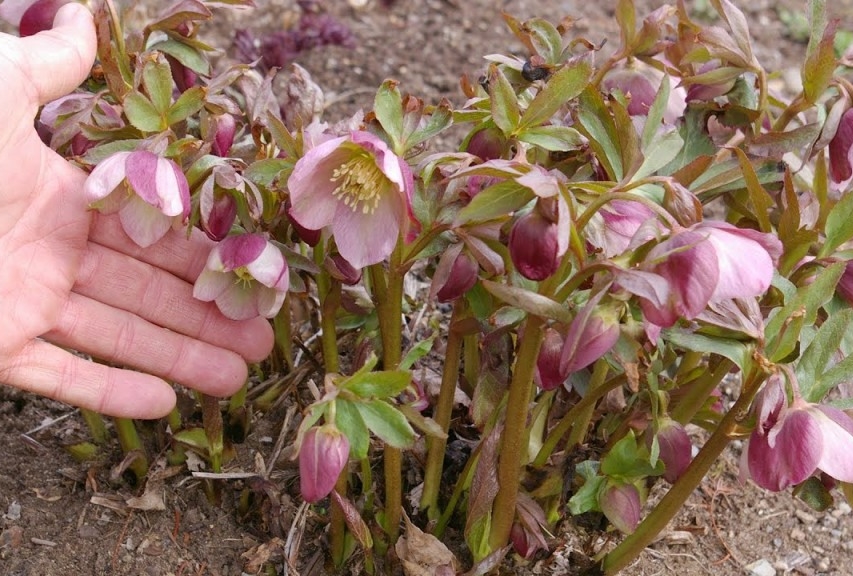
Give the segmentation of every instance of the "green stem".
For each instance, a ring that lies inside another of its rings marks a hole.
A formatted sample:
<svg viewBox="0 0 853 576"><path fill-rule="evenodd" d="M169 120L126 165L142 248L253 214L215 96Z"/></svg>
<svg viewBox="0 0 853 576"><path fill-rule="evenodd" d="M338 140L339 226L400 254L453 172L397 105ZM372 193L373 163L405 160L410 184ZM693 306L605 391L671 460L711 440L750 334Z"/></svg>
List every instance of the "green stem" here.
<svg viewBox="0 0 853 576"><path fill-rule="evenodd" d="M341 507L332 498L332 504L330 512L330 544L333 563L338 568L342 567L345 560L346 550L346 526L344 513ZM339 494L344 495L348 493L349 485L348 479L349 475L345 467L336 482L335 489Z"/></svg>
<svg viewBox="0 0 853 576"><path fill-rule="evenodd" d="M566 444L566 449L582 444L585 437L595 410L595 403L589 403L583 409L579 410L573 422L571 431ZM608 361L600 359L595 363L587 394L588 394L600 387L604 382L609 369Z"/></svg>
<svg viewBox="0 0 853 576"><path fill-rule="evenodd" d="M544 320L536 316L529 316L525 322L508 394L504 428L501 439L498 473L499 488L493 504L489 543L492 550L497 550L507 544L515 516L522 460L526 452L523 442L527 423L528 409L532 391L533 376L543 335Z"/></svg>
<svg viewBox="0 0 853 576"><path fill-rule="evenodd" d="M81 414L86 425L90 432L92 439L95 444L102 445L107 442L107 430L103 418L99 413L86 409L81 409Z"/></svg>
<svg viewBox="0 0 853 576"><path fill-rule="evenodd" d="M606 555L602 563L602 569L605 575L613 575L629 565L656 537L676 514L690 495L700 483L729 442L731 434L738 423L746 417L750 405L764 378L764 374L755 371L745 380L740 396L734 405L724 417L717 428L685 471L658 504L631 535L627 536L613 551Z"/></svg>
<svg viewBox="0 0 853 576"><path fill-rule="evenodd" d="M590 389L582 399L566 413L557 425L551 431L533 462L533 467L540 467L544 466L561 440L572 427L575 422L583 412L595 405L596 402L610 391L622 385L625 380L625 375L618 375L601 385Z"/></svg>
<svg viewBox="0 0 853 576"><path fill-rule="evenodd" d="M391 259L386 281L385 272L381 264L372 265L369 271L374 290L375 303L379 317L379 325L383 351L383 364L385 370L394 370L399 366L402 352L402 307L404 274L399 266L402 243L398 242ZM400 450L387 444L384 448L384 457L383 461L385 485L385 529L392 546L399 537L400 523L402 519L402 454Z"/></svg>
<svg viewBox="0 0 853 576"><path fill-rule="evenodd" d="M133 420L128 418L115 418L114 422L117 434L122 451L126 454L133 452L137 454L132 463L130 464L129 469L133 474L137 482L141 481L146 475L148 470L148 463L146 455Z"/></svg>
<svg viewBox="0 0 853 576"><path fill-rule="evenodd" d="M452 327L466 314L466 307L463 299L458 299L455 303L449 324L450 328L447 339L442 379L438 398L433 416L433 420L439 425L446 435L449 430L455 393L458 379L463 336ZM427 448L427 457L424 474L423 492L420 503L422 509L426 510L430 519L434 520L439 517L438 498L447 440L446 436L442 438L429 435L426 440Z"/></svg>
<svg viewBox="0 0 853 576"><path fill-rule="evenodd" d="M688 423L702 407L712 392L729 372L735 364L730 360L722 358L713 370L709 370L688 385L689 389L687 393L670 411L671 418L684 425Z"/></svg>
<svg viewBox="0 0 853 576"><path fill-rule="evenodd" d="M184 446L173 440L171 443L171 447L167 455L167 461L169 465L178 465L183 464L186 460L186 454ZM167 423L173 436L183 428L180 412L175 405L167 417Z"/></svg>
<svg viewBox="0 0 853 576"><path fill-rule="evenodd" d="M463 367L464 381L462 388L469 397L473 397L473 393L479 380L480 360L479 337L477 332L472 334L466 334L463 338L463 355L464 363Z"/></svg>

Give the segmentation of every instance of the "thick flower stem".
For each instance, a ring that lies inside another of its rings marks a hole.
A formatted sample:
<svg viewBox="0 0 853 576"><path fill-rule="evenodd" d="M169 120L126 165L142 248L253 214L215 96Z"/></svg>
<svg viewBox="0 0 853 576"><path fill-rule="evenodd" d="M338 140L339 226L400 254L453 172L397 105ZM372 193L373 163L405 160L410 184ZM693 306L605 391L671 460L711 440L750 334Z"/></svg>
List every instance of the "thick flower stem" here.
<svg viewBox="0 0 853 576"><path fill-rule="evenodd" d="M400 363L402 342L402 306L404 273L395 264L400 260L400 244L392 255L386 279L386 273L381 264L370 266L370 277L374 291L373 295L379 316L379 324L383 350L383 365L385 370L395 370ZM385 529L391 546L397 541L402 517L402 452L397 448L387 445L384 449L385 508Z"/></svg>
<svg viewBox="0 0 853 576"><path fill-rule="evenodd" d="M95 444L102 445L107 443L107 430L102 416L98 413L91 410L81 409L81 414Z"/></svg>
<svg viewBox="0 0 853 576"><path fill-rule="evenodd" d="M464 365L463 367L464 381L462 388L470 397L473 396L473 392L476 387L479 380L480 360L479 337L478 333L464 335L463 343L463 351Z"/></svg>
<svg viewBox="0 0 853 576"><path fill-rule="evenodd" d="M440 390L433 418L446 435L449 430L454 398L458 378L463 337L458 331L453 329L454 325L464 316L466 307L463 299L458 299L455 304L450 321L450 328L446 344L445 359ZM439 517L438 498L447 440L446 436L441 438L430 435L427 439L427 459L424 474L423 492L420 503L422 509L426 510L430 519L434 520Z"/></svg>
<svg viewBox="0 0 853 576"><path fill-rule="evenodd" d="M658 535L681 508L686 500L699 484L730 441L730 436L738 422L745 418L754 396L764 379L764 374L754 372L744 383L742 391L737 401L724 417L717 428L685 471L659 503L634 531L604 558L601 567L605 575L616 574L631 563L654 539Z"/></svg>
<svg viewBox="0 0 853 576"><path fill-rule="evenodd" d="M498 467L498 478L499 488L493 504L489 543L492 550L496 550L506 545L509 540L512 525L515 517L522 458L527 451L523 443L532 390L533 375L543 335L544 319L530 315L525 322L508 394L504 429L502 434Z"/></svg>
<svg viewBox="0 0 853 576"><path fill-rule="evenodd" d="M128 468L134 476L136 483L141 482L148 472L148 461L143 447L133 420L128 418L115 418L114 422L119 442L123 452L128 455L134 452L135 456L132 462Z"/></svg>
<svg viewBox="0 0 853 576"><path fill-rule="evenodd" d="M571 431L568 438L566 448L571 448L578 445L581 445L589 428L590 423L595 411L595 403L589 403L586 407L579 411L573 422ZM599 388L604 381L609 370L609 366L606 360L600 359L595 363L588 391L588 394L592 393L596 388Z"/></svg>

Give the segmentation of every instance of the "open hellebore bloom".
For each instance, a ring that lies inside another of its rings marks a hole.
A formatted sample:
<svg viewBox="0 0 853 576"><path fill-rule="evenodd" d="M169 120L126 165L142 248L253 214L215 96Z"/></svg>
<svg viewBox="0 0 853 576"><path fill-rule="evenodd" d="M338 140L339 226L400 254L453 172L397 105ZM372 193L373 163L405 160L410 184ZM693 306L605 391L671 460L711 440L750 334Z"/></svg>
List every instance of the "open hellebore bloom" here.
<svg viewBox="0 0 853 576"><path fill-rule="evenodd" d="M828 145L830 179L834 190L838 192L844 191L853 179L853 107L842 115L835 135Z"/></svg>
<svg viewBox="0 0 853 576"><path fill-rule="evenodd" d="M670 83L672 87L664 114L664 122L669 125L674 125L676 121L683 113L685 107L686 89L676 86L673 80L655 68L636 59L632 64L611 69L603 80L603 86L607 91L619 90L629 99L627 110L631 116L647 116L656 96L662 81L666 78Z"/></svg>
<svg viewBox="0 0 853 576"><path fill-rule="evenodd" d="M173 161L144 150L130 152L117 152L97 165L84 183L84 191L91 207L103 213L118 212L123 229L138 246L145 247L155 243L167 233L170 227L180 227L187 221L190 211L190 199L188 182L179 166Z"/></svg>
<svg viewBox="0 0 853 576"><path fill-rule="evenodd" d="M300 491L304 500L310 503L315 503L330 494L340 474L346 465L349 454L349 440L335 426L326 425L321 427L313 427L305 433L299 453L300 483Z"/></svg>
<svg viewBox="0 0 853 576"><path fill-rule="evenodd" d="M329 225L340 254L357 269L383 261L391 254L401 233L405 233L411 213L412 175L407 163L389 150L385 143L374 135L363 131L354 131L349 136L331 139L316 146L297 162L288 180L291 205L289 216L301 226L310 230L319 230Z"/></svg>
<svg viewBox="0 0 853 576"><path fill-rule="evenodd" d="M203 301L214 301L223 315L234 320L242 320L260 316L271 318L277 314L283 304L289 285L288 265L280 249L259 234L241 234L228 237L214 247L209 256L204 269L196 281L193 292L194 297Z"/></svg>
<svg viewBox="0 0 853 576"><path fill-rule="evenodd" d="M57 12L62 6L71 2L73 0L5 0L0 7L0 18L19 28L20 37L30 36L42 31L51 29Z"/></svg>
<svg viewBox="0 0 853 576"><path fill-rule="evenodd" d="M758 486L773 491L780 491L804 481L818 470L837 480L853 483L853 420L844 412L834 407L809 403L798 397L787 407L785 392L780 378L771 378L756 399L757 425L751 436L744 456L749 475Z"/></svg>
<svg viewBox="0 0 853 576"><path fill-rule="evenodd" d="M588 239L593 246L602 250L604 256L609 258L624 253L633 244L642 243L651 239L664 230L654 212L644 204L640 202L621 200L615 200L605 205L595 214L587 227Z"/></svg>
<svg viewBox="0 0 853 576"><path fill-rule="evenodd" d="M763 294L769 287L774 269L774 262L781 253L781 242L771 235L747 229L741 229L723 222L704 221L689 228L676 231L666 240L652 249L646 259L649 269L666 280L669 286L668 301L659 306L641 297L641 307L647 320L659 326L672 326L680 317L691 319L700 314L710 302L736 297L747 298Z"/></svg>

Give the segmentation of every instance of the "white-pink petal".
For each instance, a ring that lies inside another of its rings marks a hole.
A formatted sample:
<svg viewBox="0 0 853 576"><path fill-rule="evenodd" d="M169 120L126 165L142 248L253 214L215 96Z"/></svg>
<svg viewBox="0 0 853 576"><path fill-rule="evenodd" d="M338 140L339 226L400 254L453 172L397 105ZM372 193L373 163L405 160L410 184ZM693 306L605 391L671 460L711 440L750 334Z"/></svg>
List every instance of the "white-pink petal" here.
<svg viewBox="0 0 853 576"><path fill-rule="evenodd" d="M143 248L147 247L155 243L163 237L171 227L172 219L161 212L155 207L147 203L141 198L134 195L119 211L120 220L125 233L138 245Z"/></svg>
<svg viewBox="0 0 853 576"><path fill-rule="evenodd" d="M92 204L104 199L112 193L126 177L126 173L125 164L130 152L119 152L110 156L98 164L89 175L84 184L83 191L88 203Z"/></svg>

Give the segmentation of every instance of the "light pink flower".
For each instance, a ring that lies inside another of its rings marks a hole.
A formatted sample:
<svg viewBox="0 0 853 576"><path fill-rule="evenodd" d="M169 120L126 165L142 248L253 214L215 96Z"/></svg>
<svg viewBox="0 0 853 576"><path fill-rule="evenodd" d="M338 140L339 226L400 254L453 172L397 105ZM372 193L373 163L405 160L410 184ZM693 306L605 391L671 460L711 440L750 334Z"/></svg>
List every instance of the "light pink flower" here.
<svg viewBox="0 0 853 576"><path fill-rule="evenodd" d="M196 281L193 292L194 297L203 301L215 301L218 308L226 317L236 320L242 320L260 316L270 318L276 315L283 304L289 286L288 265L280 249L259 234L241 234L228 237L214 247L209 256L205 268Z"/></svg>
<svg viewBox="0 0 853 576"><path fill-rule="evenodd" d="M837 480L853 483L853 421L846 413L830 406L809 403L798 397L788 407L781 378L771 378L756 399L757 425L750 437L744 458L748 474L757 485L772 491L780 491L802 482L819 470Z"/></svg>
<svg viewBox="0 0 853 576"><path fill-rule="evenodd" d="M300 491L304 500L310 503L315 503L331 493L340 474L346 465L349 455L349 441L336 427L329 425L319 427L313 427L306 432L299 453L300 483Z"/></svg>
<svg viewBox="0 0 853 576"><path fill-rule="evenodd" d="M601 249L605 257L609 258L624 253L630 246L650 240L663 231L663 227L652 210L640 202L621 200L615 200L605 205L595 214L587 227L588 240L595 247Z"/></svg>
<svg viewBox="0 0 853 576"><path fill-rule="evenodd" d="M339 252L353 267L360 268L383 261L391 254L400 235L407 232L408 220L411 216L411 197L413 186L411 170L405 162L390 151L384 142L374 135L363 131L354 131L347 137L334 138L317 145L297 162L288 181L291 205L289 215L302 227L312 230L330 227Z"/></svg>
<svg viewBox="0 0 853 576"><path fill-rule="evenodd" d="M86 180L84 190L91 207L103 213L118 213L124 230L135 243L145 248L156 242L166 234L170 227L178 228L187 222L190 211L189 187L186 178L178 165L174 162L148 151L139 150L131 152L118 152L98 164Z"/></svg>
<svg viewBox="0 0 853 576"><path fill-rule="evenodd" d="M761 295L769 288L774 269L774 263L781 253L781 242L773 236L752 230L738 228L723 222L704 221L689 228L676 231L669 238L652 249L645 260L647 269L665 279L669 286L668 299L661 304L641 297L641 306L646 320L663 327L671 326L680 318L691 319L700 314L710 302L737 297L746 298Z"/></svg>

